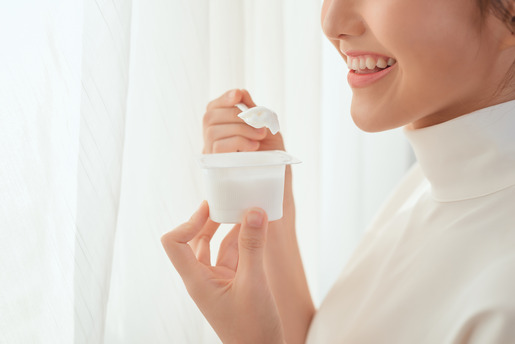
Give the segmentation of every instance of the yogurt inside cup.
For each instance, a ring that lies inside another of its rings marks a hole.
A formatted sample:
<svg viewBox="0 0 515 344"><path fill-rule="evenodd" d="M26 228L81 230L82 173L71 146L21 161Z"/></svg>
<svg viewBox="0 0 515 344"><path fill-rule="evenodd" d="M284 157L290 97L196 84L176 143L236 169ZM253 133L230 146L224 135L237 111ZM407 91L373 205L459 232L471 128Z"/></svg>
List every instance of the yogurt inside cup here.
<svg viewBox="0 0 515 344"><path fill-rule="evenodd" d="M203 172L206 196L210 210L210 217L214 222L223 223L241 223L246 209L253 207L260 207L267 213L269 222L282 218L283 214L284 182L286 165L300 163L300 161L283 151L259 151L257 152L239 152L202 155L198 160Z"/></svg>

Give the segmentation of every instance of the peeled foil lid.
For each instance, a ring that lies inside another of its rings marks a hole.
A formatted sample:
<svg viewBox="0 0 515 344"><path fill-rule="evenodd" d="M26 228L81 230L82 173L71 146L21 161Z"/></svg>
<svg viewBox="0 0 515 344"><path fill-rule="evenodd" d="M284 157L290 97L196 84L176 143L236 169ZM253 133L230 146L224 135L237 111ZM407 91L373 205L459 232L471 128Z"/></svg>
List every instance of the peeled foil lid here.
<svg viewBox="0 0 515 344"><path fill-rule="evenodd" d="M238 152L210 154L203 154L198 158L198 162L201 168L206 169L245 167L252 167L271 166L297 164L302 162L300 160L283 151L275 150L273 151Z"/></svg>
<svg viewBox="0 0 515 344"><path fill-rule="evenodd" d="M271 110L263 106L257 106L252 108L245 110L241 113L237 115L242 119L249 125L255 128L267 127L271 132L274 136L279 130L279 123L277 114Z"/></svg>

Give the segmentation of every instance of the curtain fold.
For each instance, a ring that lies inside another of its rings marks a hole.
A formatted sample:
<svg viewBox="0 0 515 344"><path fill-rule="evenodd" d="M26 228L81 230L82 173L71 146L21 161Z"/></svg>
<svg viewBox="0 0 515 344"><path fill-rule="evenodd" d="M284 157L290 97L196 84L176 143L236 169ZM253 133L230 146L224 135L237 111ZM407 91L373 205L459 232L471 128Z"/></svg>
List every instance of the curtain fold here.
<svg viewBox="0 0 515 344"><path fill-rule="evenodd" d="M216 342L217 338L190 299L179 277L175 272L160 243L160 236L186 220L201 201L200 175L194 157L201 153L201 121L209 91L209 2L187 2L160 0L133 0L130 78L126 122L125 148L117 231L105 336L105 343L201 343Z"/></svg>
<svg viewBox="0 0 515 344"><path fill-rule="evenodd" d="M278 113L287 150L304 162L293 167L299 243L309 283L316 305L323 299L375 211L412 161L408 147L399 131L380 134L364 134L354 127L349 115L350 91L345 81L346 68L337 52L324 40L320 26L320 0L297 1L249 0L188 1L184 0L23 0L0 3L0 248L0 343L50 342L55 343L220 343L217 337L197 309L161 247L160 235L187 220L203 199L200 172L195 159L202 151L202 119L207 103L231 88L248 88L256 103L272 108ZM213 253L230 226L223 226L213 240Z"/></svg>
<svg viewBox="0 0 515 344"><path fill-rule="evenodd" d="M77 201L75 243L75 269L74 273L75 291L75 343L101 343L103 340L112 265L114 241L117 227L126 120L129 73L131 29L131 0L116 0L112 1L84 1L84 22L82 58L82 76L81 80L82 92L80 106L81 117L80 124L77 181Z"/></svg>

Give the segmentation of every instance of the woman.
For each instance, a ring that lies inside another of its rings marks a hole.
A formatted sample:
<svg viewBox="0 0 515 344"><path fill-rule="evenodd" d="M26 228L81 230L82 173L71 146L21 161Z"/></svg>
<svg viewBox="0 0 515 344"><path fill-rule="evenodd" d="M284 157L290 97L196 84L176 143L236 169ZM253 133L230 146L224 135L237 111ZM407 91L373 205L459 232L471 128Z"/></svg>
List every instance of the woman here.
<svg viewBox="0 0 515 344"><path fill-rule="evenodd" d="M295 237L295 214L291 185L291 171L287 170L284 219L268 223L262 209L250 209L241 225L235 226L222 243L216 266L210 266L209 241L218 225L208 219L209 208L205 202L188 222L163 236L162 242L172 262L182 277L190 294L224 343L506 343L515 342L515 158L515 95L513 75L515 56L514 16L515 2L508 0L359 0L325 0L322 10L322 29L350 67L348 81L353 91L351 111L354 122L364 131L380 131L402 126L414 149L418 161L373 222L341 276L316 313L308 289ZM247 91L233 90L210 103L204 118L205 153L284 149L281 137L268 135L265 130L250 128L237 118L236 102L255 106Z"/></svg>

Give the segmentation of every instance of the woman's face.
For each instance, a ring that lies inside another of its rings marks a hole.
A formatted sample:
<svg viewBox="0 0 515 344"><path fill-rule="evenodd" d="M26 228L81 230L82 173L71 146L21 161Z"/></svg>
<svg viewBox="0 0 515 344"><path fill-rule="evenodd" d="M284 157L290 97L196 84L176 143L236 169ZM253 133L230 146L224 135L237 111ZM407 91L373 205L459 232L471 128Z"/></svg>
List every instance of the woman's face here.
<svg viewBox="0 0 515 344"><path fill-rule="evenodd" d="M491 15L486 16L485 21L481 21L480 13L475 0L325 0L322 9L322 24L324 32L346 61L350 68L348 81L353 90L351 111L354 122L364 131L379 131L410 124L414 129L443 122L483 107L515 98L506 94L492 98L510 68L515 56L515 50L511 45L512 35L504 24Z"/></svg>

